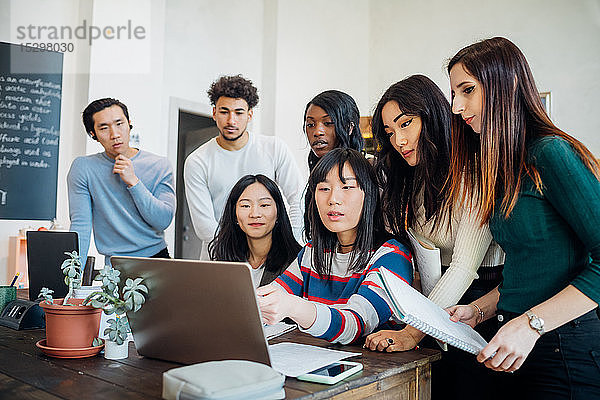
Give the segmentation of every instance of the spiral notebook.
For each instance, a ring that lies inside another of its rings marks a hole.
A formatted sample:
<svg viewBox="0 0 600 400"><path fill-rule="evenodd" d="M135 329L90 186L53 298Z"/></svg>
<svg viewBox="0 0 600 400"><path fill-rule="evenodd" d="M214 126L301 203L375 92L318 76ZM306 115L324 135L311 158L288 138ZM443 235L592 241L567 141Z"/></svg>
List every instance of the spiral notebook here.
<svg viewBox="0 0 600 400"><path fill-rule="evenodd" d="M450 320L448 313L412 287L399 277L385 268L380 268L379 273L384 289L388 295L394 314L404 322L429 335L436 339L475 355L487 345L485 339L471 327L463 323L457 323Z"/></svg>

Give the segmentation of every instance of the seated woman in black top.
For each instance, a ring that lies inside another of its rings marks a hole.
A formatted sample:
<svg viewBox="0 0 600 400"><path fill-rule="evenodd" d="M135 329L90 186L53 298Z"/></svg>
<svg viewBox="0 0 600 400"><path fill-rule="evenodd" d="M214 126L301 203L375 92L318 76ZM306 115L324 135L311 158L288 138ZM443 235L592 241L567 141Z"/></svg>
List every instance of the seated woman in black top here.
<svg viewBox="0 0 600 400"><path fill-rule="evenodd" d="M248 262L251 266L254 285L256 287L268 284L287 268L301 248L294 238L282 196L276 184L265 175L245 175L235 184L228 198L215 238L209 244L209 252L211 260Z"/></svg>

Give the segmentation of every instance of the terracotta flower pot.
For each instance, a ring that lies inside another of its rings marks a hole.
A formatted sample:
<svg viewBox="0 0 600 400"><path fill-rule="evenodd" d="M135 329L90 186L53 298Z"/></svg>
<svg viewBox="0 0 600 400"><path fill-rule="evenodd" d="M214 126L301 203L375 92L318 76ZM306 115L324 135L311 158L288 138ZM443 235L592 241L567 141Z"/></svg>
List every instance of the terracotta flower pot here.
<svg viewBox="0 0 600 400"><path fill-rule="evenodd" d="M63 348L86 348L92 346L93 339L98 336L101 310L90 306L82 306L83 299L70 299L69 303L75 306L62 306L63 299L55 299L51 305L43 301L39 305L45 310L46 326L46 343L48 347Z"/></svg>

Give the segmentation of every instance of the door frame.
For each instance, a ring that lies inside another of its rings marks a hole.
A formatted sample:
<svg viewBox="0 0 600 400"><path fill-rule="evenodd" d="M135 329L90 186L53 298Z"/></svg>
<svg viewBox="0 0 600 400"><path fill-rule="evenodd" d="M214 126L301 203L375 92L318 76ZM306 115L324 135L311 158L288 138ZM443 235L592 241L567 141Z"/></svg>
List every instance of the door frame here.
<svg viewBox="0 0 600 400"><path fill-rule="evenodd" d="M177 157L179 129L179 113L182 111L204 117L212 118L212 107L208 104L182 98L170 96L169 101L168 134L168 142L167 157L173 166L174 172L174 189L177 194L177 180L178 172ZM165 231L165 237L168 247L173 250L171 255L174 257L175 251L175 216L172 223Z"/></svg>

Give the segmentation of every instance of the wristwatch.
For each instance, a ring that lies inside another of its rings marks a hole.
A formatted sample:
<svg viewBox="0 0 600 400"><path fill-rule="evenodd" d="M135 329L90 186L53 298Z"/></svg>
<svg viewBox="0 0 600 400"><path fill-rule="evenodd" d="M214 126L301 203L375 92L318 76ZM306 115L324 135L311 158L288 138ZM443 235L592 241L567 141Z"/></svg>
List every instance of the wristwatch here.
<svg viewBox="0 0 600 400"><path fill-rule="evenodd" d="M536 331L540 334L540 336L544 334L545 333L544 328L544 321L543 319L539 317L530 310L529 310L525 313L529 320L529 324L532 329Z"/></svg>

